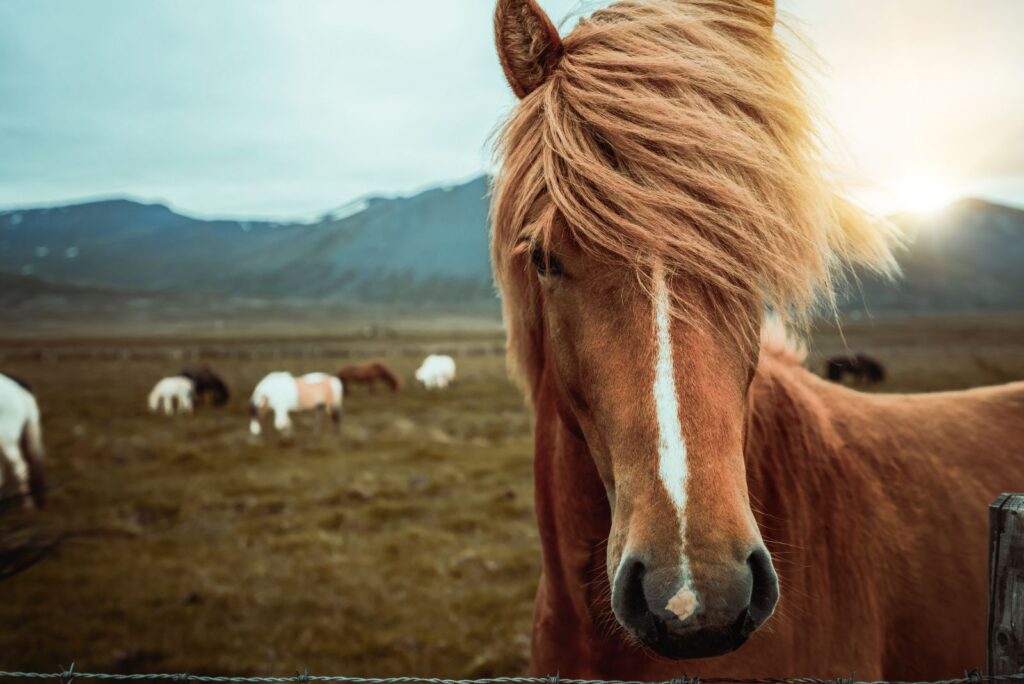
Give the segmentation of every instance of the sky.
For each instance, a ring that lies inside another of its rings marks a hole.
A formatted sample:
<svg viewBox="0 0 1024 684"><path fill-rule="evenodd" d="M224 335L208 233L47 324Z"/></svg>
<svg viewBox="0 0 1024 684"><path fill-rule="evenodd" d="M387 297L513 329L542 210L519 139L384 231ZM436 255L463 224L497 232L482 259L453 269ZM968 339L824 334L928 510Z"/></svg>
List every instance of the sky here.
<svg viewBox="0 0 1024 684"><path fill-rule="evenodd" d="M429 186L467 179L491 168L490 138L513 102L493 49L490 0L0 0L0 208L60 203L101 196L127 196L165 202L192 215L281 218L322 213L368 194L407 194ZM812 87L829 122L831 156L868 206L886 211L938 203L960 195L978 195L1024 206L1024 0L780 0L780 10L814 45L824 64ZM556 22L602 3L576 0L540 0Z"/></svg>

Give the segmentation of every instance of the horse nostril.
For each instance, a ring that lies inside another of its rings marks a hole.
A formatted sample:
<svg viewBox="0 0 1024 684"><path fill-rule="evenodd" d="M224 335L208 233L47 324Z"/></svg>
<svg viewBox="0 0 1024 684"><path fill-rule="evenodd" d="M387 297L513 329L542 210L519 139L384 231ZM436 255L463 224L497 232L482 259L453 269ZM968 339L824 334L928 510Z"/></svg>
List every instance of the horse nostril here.
<svg viewBox="0 0 1024 684"><path fill-rule="evenodd" d="M622 622L628 625L637 625L649 616L649 611L643 585L643 581L646 570L644 563L635 557L628 557L623 562L617 576L613 594L613 605L614 611Z"/></svg>
<svg viewBox="0 0 1024 684"><path fill-rule="evenodd" d="M779 597L777 576L772 565L770 555L762 545L753 551L747 560L752 576L752 583L751 600L749 609L750 623L750 633L762 625L772 614Z"/></svg>

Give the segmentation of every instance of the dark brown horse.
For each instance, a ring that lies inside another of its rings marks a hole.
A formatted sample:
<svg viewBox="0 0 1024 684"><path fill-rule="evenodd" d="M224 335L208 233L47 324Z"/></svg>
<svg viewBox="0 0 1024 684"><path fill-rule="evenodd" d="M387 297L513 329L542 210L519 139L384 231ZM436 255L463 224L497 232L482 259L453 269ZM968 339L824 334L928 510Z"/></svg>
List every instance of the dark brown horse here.
<svg viewBox="0 0 1024 684"><path fill-rule="evenodd" d="M213 372L209 365L196 368L186 368L178 374L192 381L194 385L194 395L197 403L205 400L209 401L215 406L222 406L226 404L231 396L226 384L220 376Z"/></svg>
<svg viewBox="0 0 1024 684"><path fill-rule="evenodd" d="M866 355L858 353L853 355L845 356L836 356L828 358L825 363L825 370L826 376L830 381L841 383L846 375L851 375L857 381L869 384L875 384L884 381L886 375L885 370L881 363Z"/></svg>
<svg viewBox="0 0 1024 684"><path fill-rule="evenodd" d="M832 677L853 671L863 680L955 677L985 661L987 505L999 492L1024 489L1024 383L952 393L909 395L864 394L824 381L805 369L777 333L761 338L766 308L800 324L819 296L832 295L835 269L856 264L891 270L891 230L868 221L840 197L821 159L802 87L776 28L772 0L622 0L598 11L563 39L535 0L499 0L495 20L500 61L519 101L501 133L493 204L492 261L502 294L509 353L535 413L535 499L543 561L534 616L532 667L537 675L651 681L682 677Z"/></svg>
<svg viewBox="0 0 1024 684"><path fill-rule="evenodd" d="M400 380L393 372L380 362L370 362L365 364L345 366L338 371L337 376L342 382L347 393L356 384L367 385L372 393L377 382L383 382L393 393L400 388Z"/></svg>

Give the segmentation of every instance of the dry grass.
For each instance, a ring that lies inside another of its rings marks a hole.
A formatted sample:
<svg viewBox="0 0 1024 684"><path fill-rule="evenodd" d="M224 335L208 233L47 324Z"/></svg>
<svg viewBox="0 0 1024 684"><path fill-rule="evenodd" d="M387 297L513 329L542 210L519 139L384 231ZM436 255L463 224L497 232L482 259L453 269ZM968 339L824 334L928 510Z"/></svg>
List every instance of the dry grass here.
<svg viewBox="0 0 1024 684"><path fill-rule="evenodd" d="M518 394L505 377L503 358L493 355L460 359L460 382L448 392L433 395L409 385L415 358L387 357L408 383L398 395L358 390L348 398L341 435L302 420L292 441L253 439L246 432L245 395L264 372L278 367L298 372L335 369L340 360L314 357L215 361L236 394L228 407L174 420L147 414L143 401L153 381L183 365L180 361L21 360L2 367L33 380L42 399L53 490L50 507L38 519L54 529L80 533L53 557L0 586L0 651L3 668L52 668L75 661L80 669L250 674L287 673L306 667L315 672L360 675L430 675L460 677L523 673L526 664L533 596L540 561L532 510L530 421ZM961 387L1024 378L1024 320L988 320L852 323L845 328L849 350L871 353L887 364L891 379L879 389L907 391ZM820 355L844 349L836 332L822 328L812 344L811 366L820 370Z"/></svg>
<svg viewBox="0 0 1024 684"><path fill-rule="evenodd" d="M247 673L288 672L305 666L322 673L476 675L521 671L525 667L533 594L539 567L532 506L529 421L517 391L507 382L499 356L460 360L460 380L448 393L434 394L409 386L397 395L356 390L348 399L340 436L325 421L319 434L312 416L300 423L291 442L249 437L244 394L275 362L217 363L236 394L227 408L174 419L147 414L143 403L151 383L174 367L160 361L24 363L6 369L33 379L43 403L54 493L44 519L51 525L81 533L54 557L0 587L0 623L18 628L0 630L4 668L50 668L75 661L80 668ZM276 365L299 372L333 369L338 361L281 359ZM387 359L407 378L412 378L412 359Z"/></svg>

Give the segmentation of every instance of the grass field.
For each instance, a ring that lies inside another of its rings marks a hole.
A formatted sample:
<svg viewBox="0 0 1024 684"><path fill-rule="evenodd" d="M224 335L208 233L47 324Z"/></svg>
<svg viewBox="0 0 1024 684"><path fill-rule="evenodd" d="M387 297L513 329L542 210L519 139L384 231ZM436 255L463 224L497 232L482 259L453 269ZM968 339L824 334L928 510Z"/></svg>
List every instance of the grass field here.
<svg viewBox="0 0 1024 684"><path fill-rule="evenodd" d="M51 669L74 661L78 669L239 674L287 674L308 666L311 672L385 676L409 674L460 677L522 673L527 663L533 593L540 562L532 509L530 419L518 392L506 378L503 357L486 351L501 340L480 338L459 359L459 382L448 392L430 394L409 383L418 355L444 340L404 339L352 342L353 356L382 357L407 380L398 395L357 389L347 398L342 431L300 420L293 439L253 438L247 432L246 395L267 370L334 370L342 361L332 355L316 356L317 343L281 342L274 359L260 340L131 339L0 342L1 369L29 378L42 401L52 490L50 507L32 518L45 528L75 535L56 555L0 586L0 650L3 669ZM859 323L845 327L846 342L826 327L816 333L809 364L819 370L822 356L847 348L873 354L887 364L890 378L879 390L912 391L958 388L1024 378L1024 320L1011 318ZM144 399L153 382L189 363L166 351L177 348L219 353L213 364L235 390L230 406L173 419L147 414ZM32 355L25 350L79 347L84 354ZM257 345L261 354L231 353Z"/></svg>

